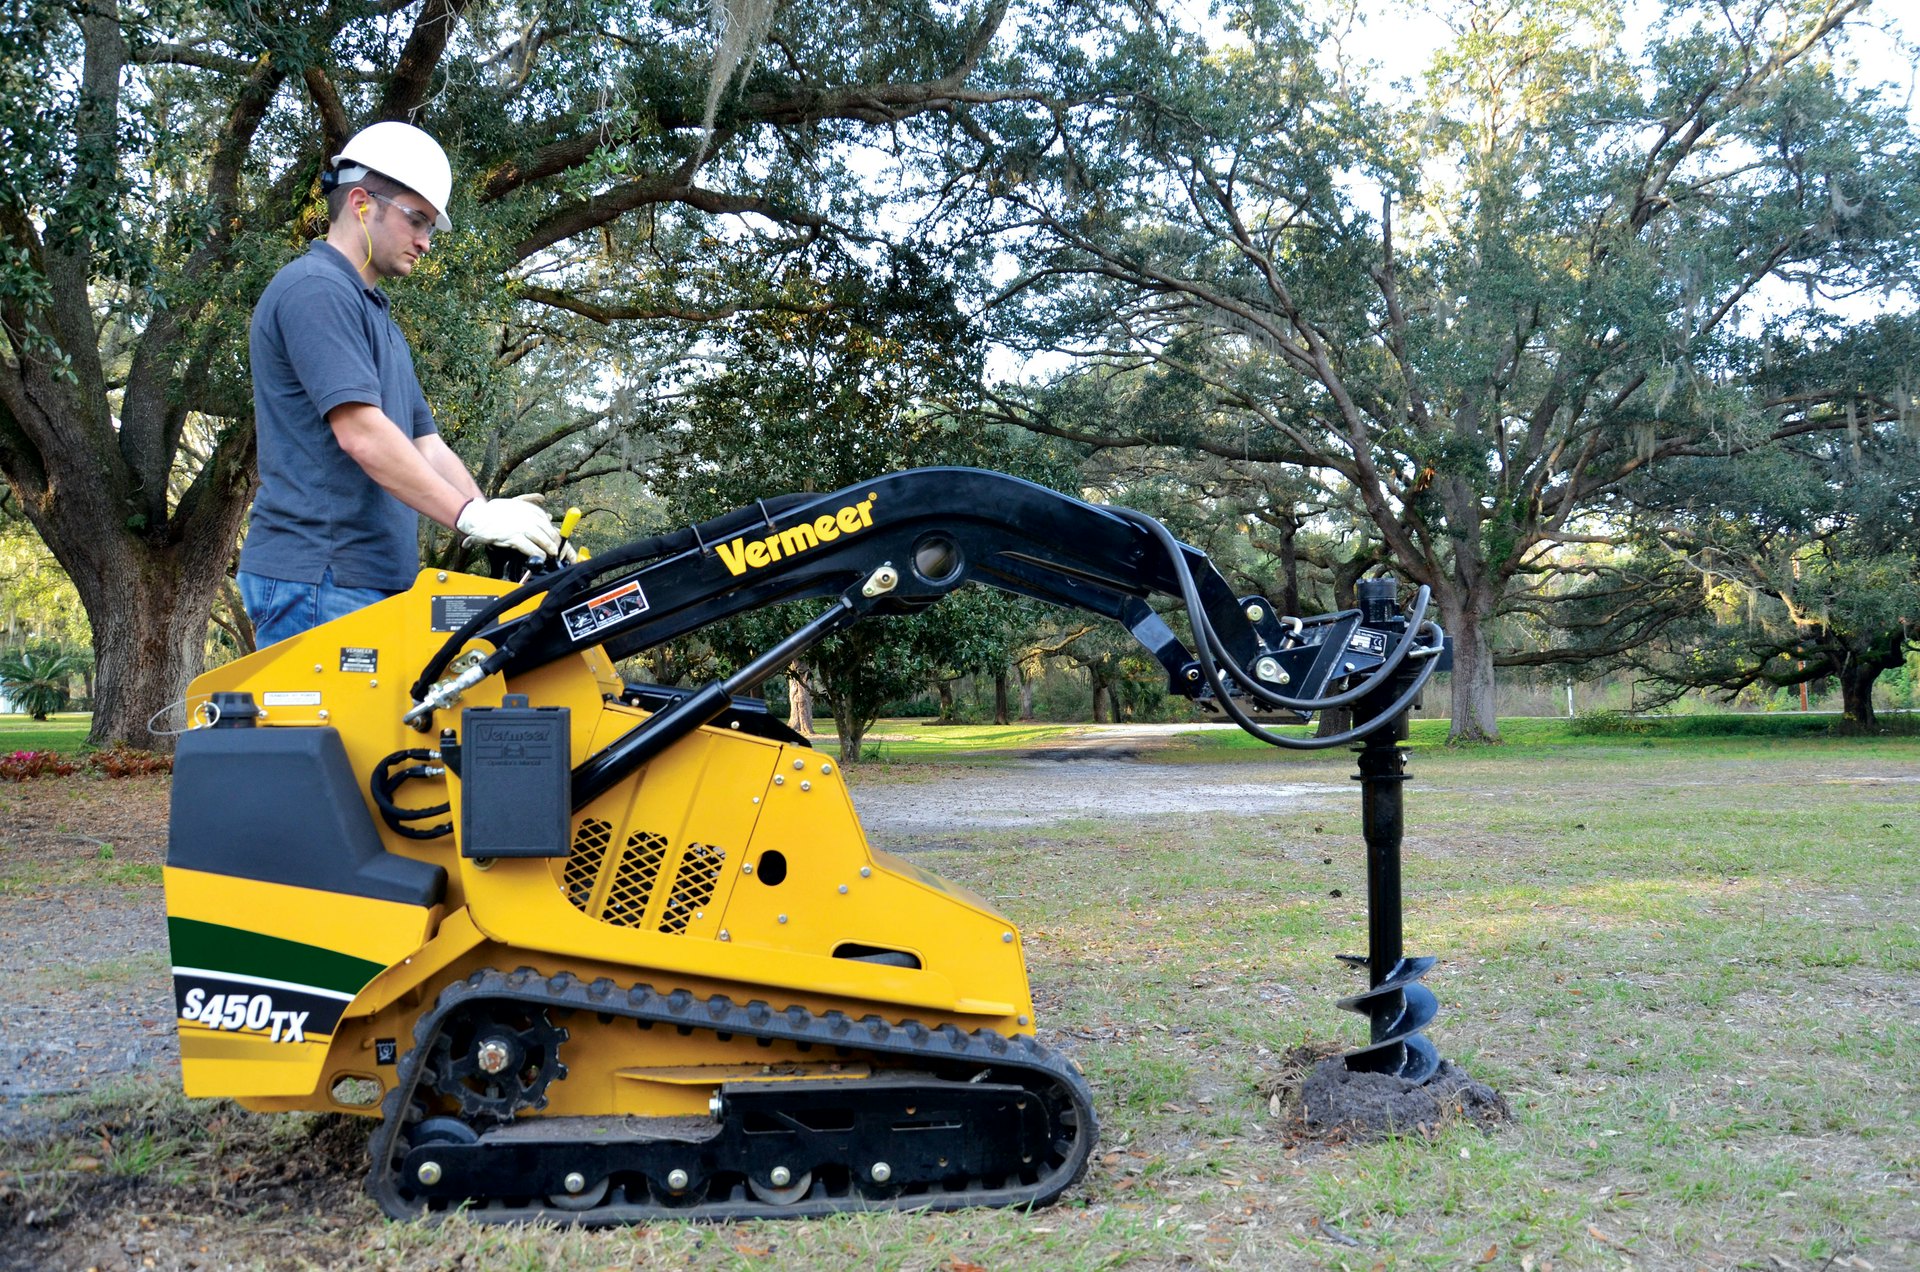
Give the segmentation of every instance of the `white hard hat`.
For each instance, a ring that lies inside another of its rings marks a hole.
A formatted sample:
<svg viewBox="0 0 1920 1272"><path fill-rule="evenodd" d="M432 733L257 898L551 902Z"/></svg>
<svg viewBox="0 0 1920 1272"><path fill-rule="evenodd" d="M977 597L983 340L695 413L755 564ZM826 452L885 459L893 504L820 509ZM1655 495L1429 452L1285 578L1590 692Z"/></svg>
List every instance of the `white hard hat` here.
<svg viewBox="0 0 1920 1272"><path fill-rule="evenodd" d="M436 212L436 230L445 231L452 229L446 210L451 191L452 178L449 161L442 147L425 132L404 122L388 121L373 124L354 135L332 162L341 185L361 179L367 171L375 172L410 189L428 202Z"/></svg>

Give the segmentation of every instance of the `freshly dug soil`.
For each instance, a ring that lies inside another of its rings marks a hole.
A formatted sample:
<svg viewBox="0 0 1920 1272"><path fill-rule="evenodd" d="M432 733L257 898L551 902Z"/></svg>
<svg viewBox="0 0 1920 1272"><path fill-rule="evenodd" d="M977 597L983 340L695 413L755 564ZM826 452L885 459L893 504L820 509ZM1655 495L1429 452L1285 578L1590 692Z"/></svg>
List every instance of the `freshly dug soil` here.
<svg viewBox="0 0 1920 1272"><path fill-rule="evenodd" d="M1376 1140L1398 1135L1423 1134L1464 1119L1486 1129L1514 1119L1512 1110L1503 1095L1443 1059L1437 1072L1424 1082L1414 1083L1393 1075L1350 1071L1337 1056L1317 1063L1300 1088L1300 1125L1311 1134L1324 1137L1338 1136L1351 1140Z"/></svg>
<svg viewBox="0 0 1920 1272"><path fill-rule="evenodd" d="M1415 1083L1390 1075L1349 1071L1333 1044L1311 1044L1291 1049L1280 1057L1277 1067L1258 1081L1257 1087L1292 1138L1299 1141L1364 1142L1406 1135L1426 1135L1455 1122L1466 1121L1488 1130L1515 1117L1504 1096L1446 1060L1428 1081Z"/></svg>

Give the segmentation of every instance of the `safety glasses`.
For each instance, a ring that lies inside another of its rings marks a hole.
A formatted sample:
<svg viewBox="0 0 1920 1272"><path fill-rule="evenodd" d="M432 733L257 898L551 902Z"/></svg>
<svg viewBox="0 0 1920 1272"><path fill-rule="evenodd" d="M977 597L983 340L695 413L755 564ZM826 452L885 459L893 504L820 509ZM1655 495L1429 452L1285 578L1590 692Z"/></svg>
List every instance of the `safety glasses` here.
<svg viewBox="0 0 1920 1272"><path fill-rule="evenodd" d="M436 232L434 217L401 204L391 197L369 191L364 191L372 198L400 212L415 232L423 234L430 242Z"/></svg>

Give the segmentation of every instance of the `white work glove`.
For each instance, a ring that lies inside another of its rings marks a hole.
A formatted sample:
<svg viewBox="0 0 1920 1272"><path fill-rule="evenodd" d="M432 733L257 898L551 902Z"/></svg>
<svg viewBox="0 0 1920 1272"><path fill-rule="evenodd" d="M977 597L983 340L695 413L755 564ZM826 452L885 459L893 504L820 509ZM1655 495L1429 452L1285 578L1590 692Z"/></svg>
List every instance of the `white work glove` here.
<svg viewBox="0 0 1920 1272"><path fill-rule="evenodd" d="M511 498L470 500L461 510L456 521L456 529L469 537L468 543L476 542L508 548L529 557L551 558L561 547L561 535L551 517L539 504L543 496L536 493Z"/></svg>

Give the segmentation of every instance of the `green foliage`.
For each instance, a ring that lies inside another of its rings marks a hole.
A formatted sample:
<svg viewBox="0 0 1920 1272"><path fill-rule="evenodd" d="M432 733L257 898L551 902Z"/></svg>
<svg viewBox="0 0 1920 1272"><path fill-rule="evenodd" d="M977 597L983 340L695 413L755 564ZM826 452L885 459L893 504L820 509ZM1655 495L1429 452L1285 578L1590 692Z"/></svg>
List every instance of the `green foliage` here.
<svg viewBox="0 0 1920 1272"><path fill-rule="evenodd" d="M1672 628L1629 657L1676 688L1712 687L1730 696L1752 689L1768 690L1836 679L1842 690L1842 710L1856 726L1873 726L1872 686L1885 673L1902 671L1920 643L1920 442L1895 421L1871 423L1871 400L1893 401L1904 392L1899 376L1920 335L1909 325L1885 319L1867 331L1834 341L1800 342L1782 353L1774 379L1783 393L1844 367L1865 401L1848 403L1849 415L1869 414L1850 431L1787 439L1759 453L1730 457L1706 456L1675 461L1627 486L1648 557L1684 563L1697 582Z"/></svg>
<svg viewBox="0 0 1920 1272"><path fill-rule="evenodd" d="M19 520L0 520L0 621L8 630L32 632L34 638L51 640L67 646L82 647L89 643L90 632L80 598L63 570L29 525Z"/></svg>
<svg viewBox="0 0 1920 1272"><path fill-rule="evenodd" d="M1603 710L1582 713L1567 723L1568 732L1574 736L1599 737L1639 736L1653 732L1655 718L1639 716L1628 712Z"/></svg>
<svg viewBox="0 0 1920 1272"><path fill-rule="evenodd" d="M1240 466L1303 466L1339 504L1335 524L1369 524L1404 575L1430 585L1456 640L1453 719L1465 733L1492 732L1493 623L1504 610L1552 608L1552 554L1635 475L1685 455L1737 451L1780 437L1845 428L1856 382L1839 369L1777 394L1774 350L1748 337L1793 284L1806 299L1789 320L1800 331L1827 314L1826 296L1903 286L1920 258L1920 151L1903 107L1845 76L1830 52L1860 17L1817 0L1675 3L1641 48L1621 38L1621 12L1595 0L1529 0L1521 5L1444 5L1456 41L1438 55L1415 101L1370 101L1362 78L1335 73L1314 23L1295 5L1246 2L1222 10L1237 39L1215 46L1182 27L1107 31L1092 72L1111 87L1096 103L1064 113L1059 145L1042 145L1009 193L1047 252L1007 323L1085 355L1044 393L1009 394L1030 427L1179 463L1195 452ZM1096 424L1060 409L1091 396L1141 405ZM1905 413L1885 395L1857 404L1871 419Z"/></svg>
<svg viewBox="0 0 1920 1272"><path fill-rule="evenodd" d="M712 15L704 5L568 1L542 9L346 5L266 10L192 1L86 7L20 0L0 37L0 465L16 507L70 568L101 653L96 733L134 738L202 665L208 643L173 638L212 611L252 494L253 444L246 338L250 308L271 275L325 228L317 177L349 133L377 119L410 119L441 139L453 159L452 232L391 293L443 431L490 494L560 490L594 512L587 540L618 541L658 509L641 486L693 383L723 369L728 320L752 314L820 315L839 297L810 283L818 258L842 254L841 278L876 265L903 297L934 275L885 245L917 242L921 259L965 261L942 224L889 215L880 187L913 201L929 195L919 156L980 149L976 132L956 125L975 100L1031 96L1079 53L1037 33L1019 59L992 51L1007 11L924 4L780 6L769 35L780 57L748 57L737 80L714 75ZM916 364L977 357L977 343L963 339L871 350L867 382L813 408L841 412ZM467 565L455 537L429 529L428 557ZM701 110L718 79L717 115L710 130Z"/></svg>
<svg viewBox="0 0 1920 1272"><path fill-rule="evenodd" d="M984 425L966 408L979 374L982 335L956 305L952 282L913 253L891 253L880 264L824 250L793 262L782 282L784 308L739 316L708 332L725 369L689 384L683 423L658 459L654 481L676 519L701 520L777 493L833 491L898 468L956 463L1045 476L1044 447L1012 442ZM821 643L804 660L835 718L848 758L859 757L859 737L886 704L920 690L934 675L989 670L1008 662L1019 608L1008 598L970 588L917 615L873 619ZM811 617L819 603L801 602L733 620L707 634L723 666L737 666Z"/></svg>

